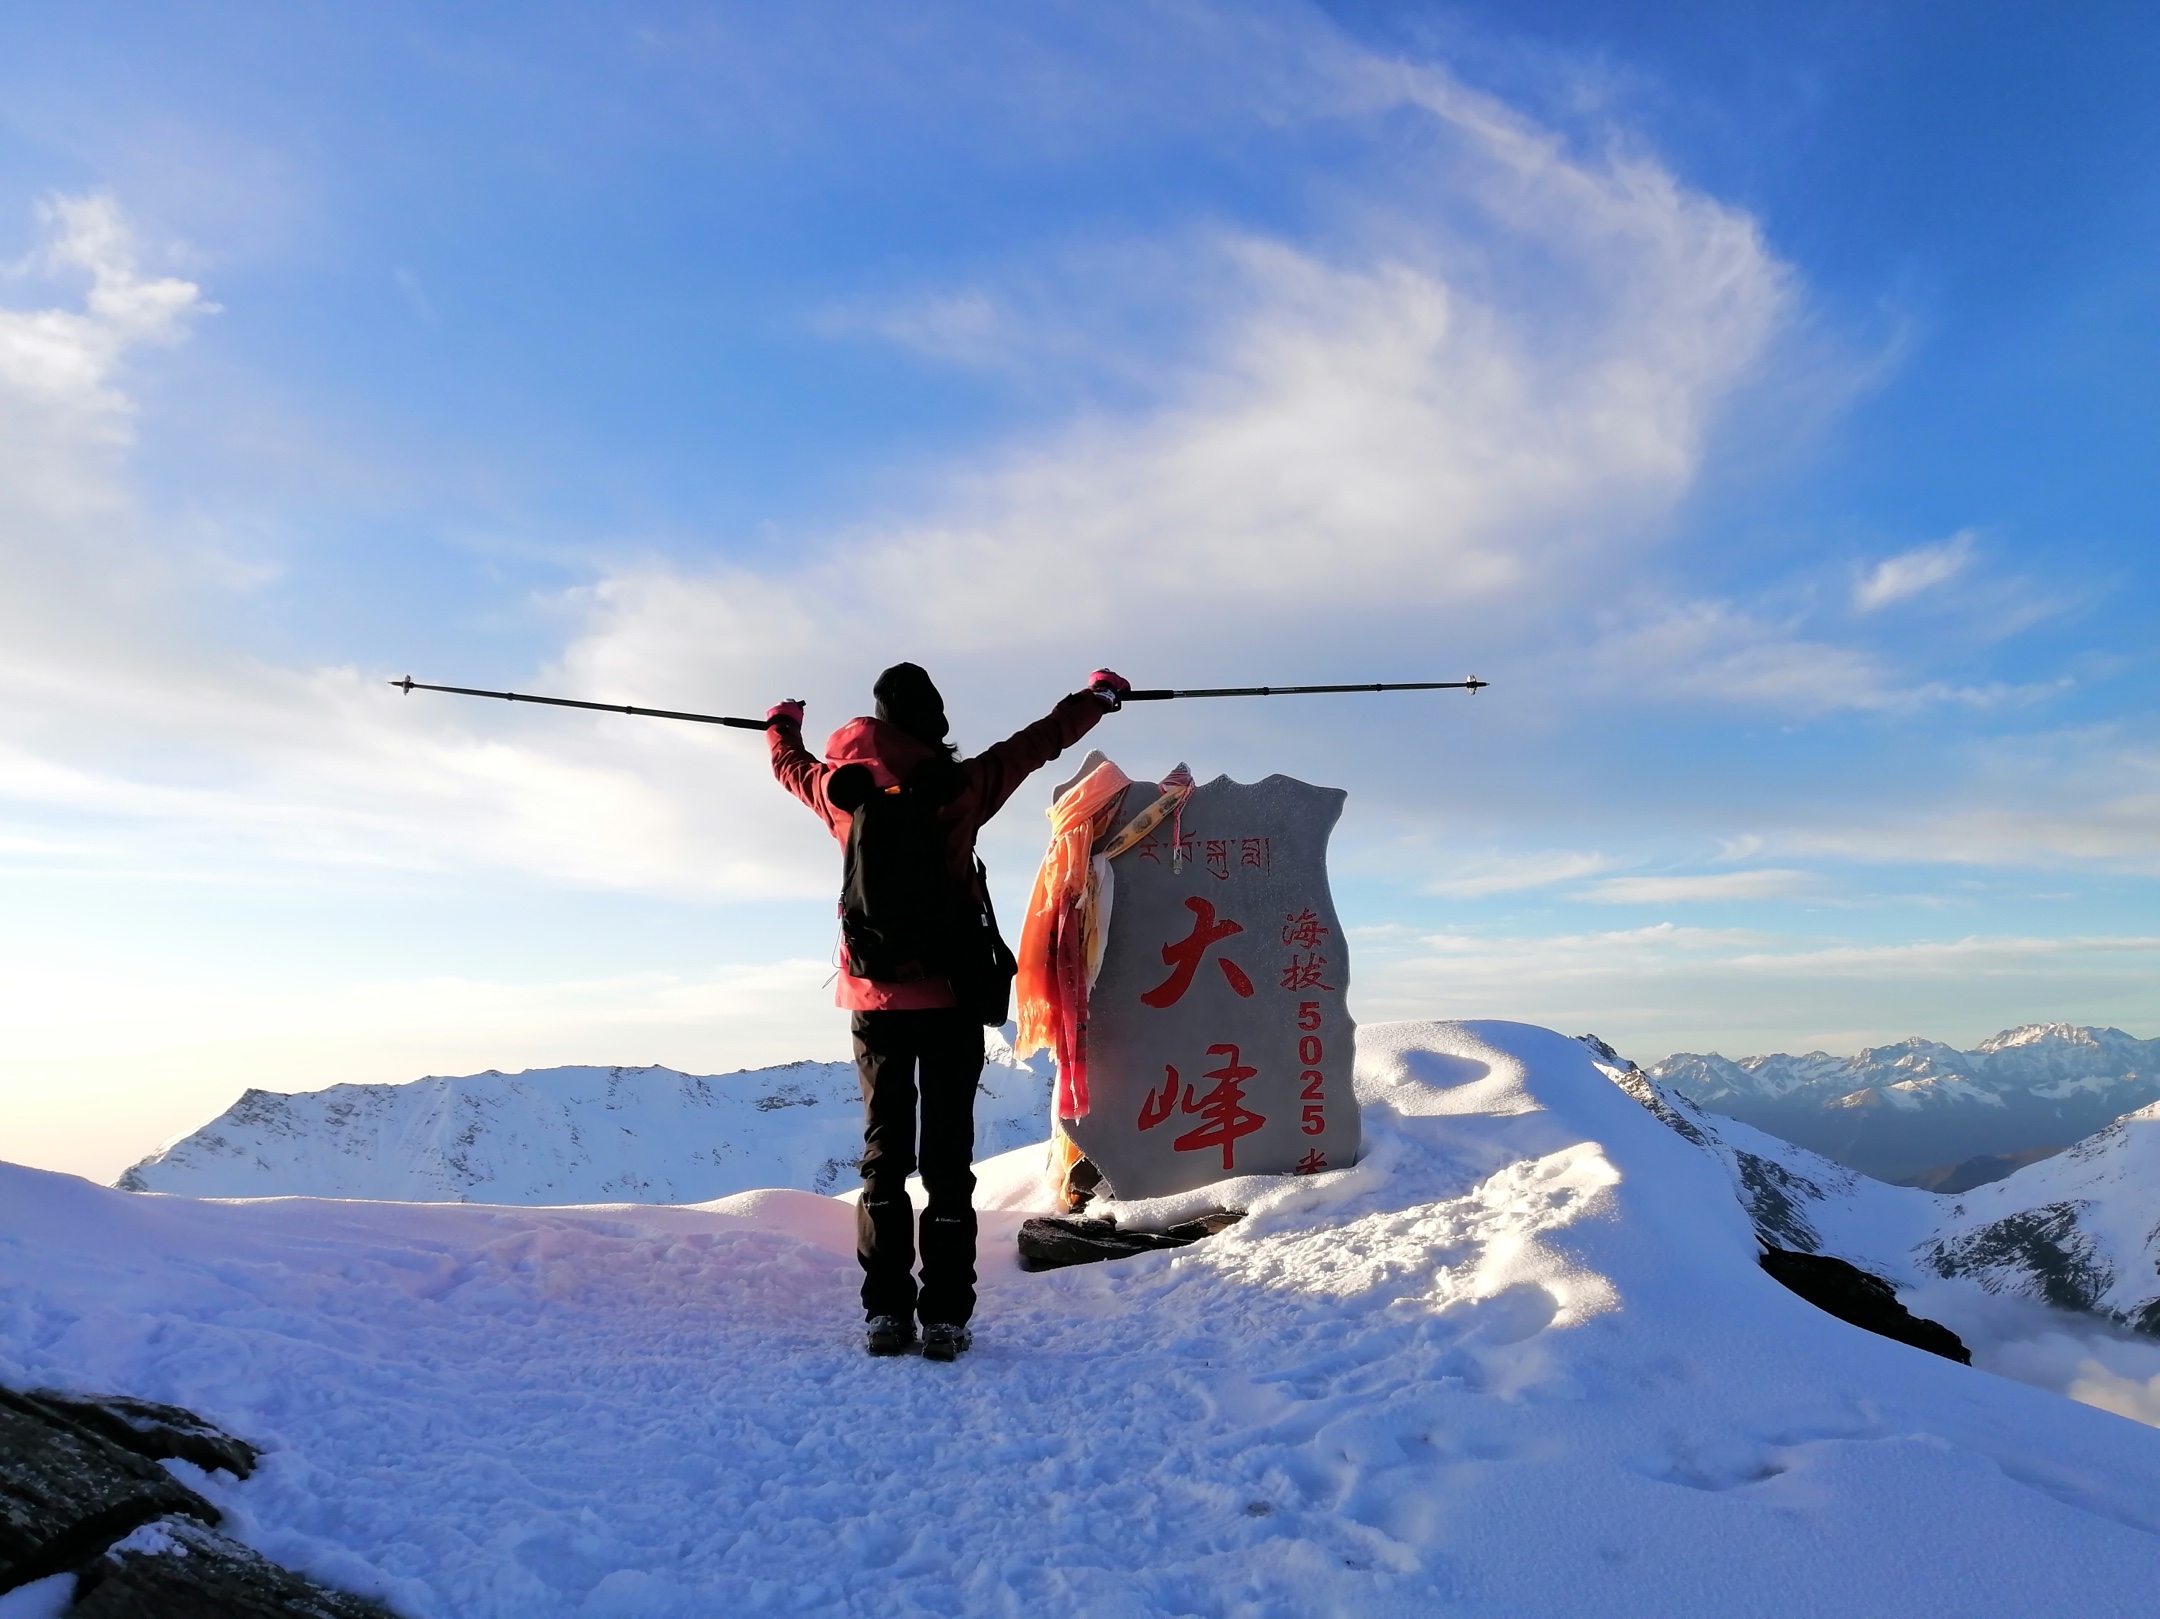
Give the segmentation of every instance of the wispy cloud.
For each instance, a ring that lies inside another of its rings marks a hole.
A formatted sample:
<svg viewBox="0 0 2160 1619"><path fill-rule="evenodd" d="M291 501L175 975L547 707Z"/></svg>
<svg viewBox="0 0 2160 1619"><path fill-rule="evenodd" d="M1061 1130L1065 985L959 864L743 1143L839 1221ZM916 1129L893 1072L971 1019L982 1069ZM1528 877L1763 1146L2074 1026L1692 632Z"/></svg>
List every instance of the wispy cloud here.
<svg viewBox="0 0 2160 1619"><path fill-rule="evenodd" d="M1920 594L1956 577L1970 564L1976 538L1975 530L1966 529L1937 544L1921 547L1885 559L1855 582L1851 599L1856 612L1869 613Z"/></svg>
<svg viewBox="0 0 2160 1619"><path fill-rule="evenodd" d="M1780 836L1781 845L1794 851L1861 859L2018 869L2090 867L2125 874L2160 875L2160 744L2149 725L2140 729L2106 725L1999 738L1978 752L1971 779L1955 790L1915 794L1894 810L1798 824Z"/></svg>
<svg viewBox="0 0 2160 1619"><path fill-rule="evenodd" d="M1736 954L1725 963L1732 971L1762 974L1856 977L1880 973L1900 977L1938 977L1966 973L2006 975L2029 971L2038 959L2123 954L2144 955L2160 952L2160 936L2131 935L2076 937L2014 936L1971 936L1949 941L1923 941L1874 946L1846 945Z"/></svg>
<svg viewBox="0 0 2160 1619"><path fill-rule="evenodd" d="M132 442L134 403L120 382L122 369L133 350L182 341L197 318L215 310L193 282L143 274L137 239L109 194L51 195L36 208L45 237L38 250L7 277L15 281L88 279L78 307L0 308L0 515L13 510L16 529L38 515L68 517L114 509L112 454Z"/></svg>
<svg viewBox="0 0 2160 1619"><path fill-rule="evenodd" d="M1424 891L1435 895L1468 898L1540 888L1607 870L1612 862L1598 853L1556 851L1522 856L1493 856L1467 865L1458 875L1428 884Z"/></svg>
<svg viewBox="0 0 2160 1619"><path fill-rule="evenodd" d="M1579 896L1602 904L1645 904L1739 902L1800 897L1820 889L1820 878L1801 870L1766 868L1713 874L1624 877L1606 879L1584 891Z"/></svg>
<svg viewBox="0 0 2160 1619"><path fill-rule="evenodd" d="M427 325L434 326L442 324L440 312L428 294L418 274L407 266L400 265L392 268L391 279L401 297L414 314Z"/></svg>
<svg viewBox="0 0 2160 1619"><path fill-rule="evenodd" d="M1798 622L1767 616L1726 600L1682 600L1665 603L1617 627L1597 650L1604 667L1637 683L1719 706L1745 705L1807 716L1845 712L1910 713L1936 707L1996 710L2040 704L2073 688L2070 676L2023 683L1993 682L1970 684L1909 678L1878 652L1810 636Z"/></svg>
<svg viewBox="0 0 2160 1619"><path fill-rule="evenodd" d="M1796 829L1789 841L1794 848L1872 860L1962 864L2003 868L2063 867L2085 863L2118 872L2160 876L2160 792L2124 793L2085 803L2066 802L2058 784L2044 783L2037 790L2051 802L2020 807L2001 805L1949 805L1861 824Z"/></svg>
<svg viewBox="0 0 2160 1619"><path fill-rule="evenodd" d="M1533 615L1584 566L1610 568L1648 544L1696 477L1709 431L1792 322L1797 290L1753 221L1636 156L1576 156L1546 131L1440 72L1365 51L1319 17L1296 13L1249 26L1231 9L1202 31L1268 64L1217 86L1254 98L1235 115L1274 128L1415 118L1427 140L1352 182L1329 230L1302 237L1178 221L1144 249L1179 302L1207 307L1172 360L1118 319L1092 337L1154 380L1138 406L1084 410L954 462L909 512L802 542L765 569L623 565L558 604L578 627L557 663L526 678L619 701L685 701L681 693L806 694L820 720L853 712L861 695L839 681L865 648L937 648L941 676L1004 724L1028 717L992 700L1021 684L1054 694L1104 658L1222 667L1227 649L1311 669L1374 647L1374 620L1508 604ZM391 698L354 670L264 666L219 645L193 599L227 582L180 570L130 505L126 467L76 444L54 459L101 523L28 525L0 681L38 700L0 723L32 809L122 816L209 848L220 826L245 831L250 859L504 866L560 883L736 897L824 888L827 857L746 743L618 723L529 718ZM194 284L148 276L117 205L94 197L53 204L48 262L92 279L85 302L8 312L0 408L49 421L62 394L108 430L131 416L120 361L135 345L174 339L209 305ZM915 289L883 335L985 364L1038 297L1011 298L980 274L941 294ZM1402 635L1395 656L1422 658L1429 621Z"/></svg>
<svg viewBox="0 0 2160 1619"><path fill-rule="evenodd" d="M1860 945L1829 939L1662 923L1653 927L1550 935L1470 931L1428 936L1370 933L1355 938L1359 1017L1506 1017L1569 1030L1593 1029L1642 1062L1675 1050L1748 1052L1815 1049L1850 1052L1918 1032L1964 1045L2019 1022L2063 1019L2121 1026L2139 1034L2157 1034L2150 991L2160 938L2144 935L2053 937L1999 934Z"/></svg>

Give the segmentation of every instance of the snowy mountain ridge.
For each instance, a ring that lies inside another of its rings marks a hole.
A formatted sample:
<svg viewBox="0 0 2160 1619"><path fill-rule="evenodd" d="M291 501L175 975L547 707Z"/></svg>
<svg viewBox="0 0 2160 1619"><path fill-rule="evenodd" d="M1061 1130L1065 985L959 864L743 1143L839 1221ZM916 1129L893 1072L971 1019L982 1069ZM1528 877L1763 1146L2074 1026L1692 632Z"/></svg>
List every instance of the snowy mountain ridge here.
<svg viewBox="0 0 2160 1619"><path fill-rule="evenodd" d="M128 1169L115 1184L119 1189L215 1197L299 1196L534 1205L605 1202L694 1203L776 1184L829 1193L851 1185L861 1150L860 1095L853 1063L799 1062L720 1075L691 1075L665 1067L581 1066L428 1078L403 1084L344 1084L293 1095L250 1089L225 1113ZM1047 1059L1018 1063L1008 1039L992 1031L977 1106L977 1155L988 1156L1044 1136L1049 1102Z"/></svg>
<svg viewBox="0 0 2160 1619"><path fill-rule="evenodd" d="M1649 1068L1650 1076L1715 1112L1734 1117L1882 1179L1898 1179L1935 1166L1987 1155L2067 1145L2160 1098L2160 1039L2140 1040L2118 1029L2051 1023L2006 1029L1967 1051L1916 1036L1841 1059L1822 1052L1727 1058L1715 1053L1675 1053Z"/></svg>
<svg viewBox="0 0 2160 1619"><path fill-rule="evenodd" d="M127 1171L119 1188L218 1197L300 1196L547 1206L590 1202L695 1203L772 1185L826 1193L848 1190L860 1148L859 1097L852 1064L803 1062L705 1077L663 1068L577 1066L419 1080L405 1085L343 1085L291 1095L251 1090L221 1116ZM2114 1121L2070 1151L1968 1192L1948 1196L1881 1184L1815 1151L1707 1107L1658 1068L1643 1071L1599 1042L1586 1041L1600 1070L1675 1130L1718 1158L1762 1238L1782 1248L1835 1254L1906 1287L1961 1276L1992 1292L2100 1316L2160 1337L2160 1106ZM1017 1064L1007 1039L992 1033L978 1106L978 1158L1041 1139L1048 1105L1047 1059ZM2023 1053L2032 1071L2083 1084L2074 1052L2138 1046L2120 1033L2042 1025L1998 1034L1976 1054ZM1977 1055L1918 1040L1876 1050L1942 1069Z"/></svg>

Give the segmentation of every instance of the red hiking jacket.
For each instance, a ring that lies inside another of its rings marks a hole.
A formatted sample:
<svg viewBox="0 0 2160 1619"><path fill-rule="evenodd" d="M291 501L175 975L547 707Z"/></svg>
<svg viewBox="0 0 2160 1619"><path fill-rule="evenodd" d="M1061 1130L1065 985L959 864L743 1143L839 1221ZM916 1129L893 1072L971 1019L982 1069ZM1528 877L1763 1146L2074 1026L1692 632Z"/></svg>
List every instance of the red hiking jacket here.
<svg viewBox="0 0 2160 1619"><path fill-rule="evenodd" d="M1107 709L1094 693L1080 691L1061 700L1049 715L960 764L963 787L938 813L944 827L948 872L954 881L973 887L977 831L1001 809L1028 776L1093 729ZM849 764L866 765L881 788L895 785L933 754L931 748L889 723L875 718L856 718L831 735L823 762L806 750L798 726L778 721L767 731L775 778L822 819L844 847L852 817L831 803L827 786L836 769ZM842 967L835 1003L848 1010L930 1009L957 1004L949 986L942 978L907 984L884 984L851 976Z"/></svg>

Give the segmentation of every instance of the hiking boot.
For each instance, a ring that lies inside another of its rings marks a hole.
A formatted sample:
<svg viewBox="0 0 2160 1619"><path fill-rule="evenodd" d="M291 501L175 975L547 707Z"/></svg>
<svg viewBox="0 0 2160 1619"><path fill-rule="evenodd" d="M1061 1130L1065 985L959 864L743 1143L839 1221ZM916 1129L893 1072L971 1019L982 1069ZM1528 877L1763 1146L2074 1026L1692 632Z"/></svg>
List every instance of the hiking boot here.
<svg viewBox="0 0 2160 1619"><path fill-rule="evenodd" d="M914 1341L914 1329L911 1319L897 1315L880 1315L870 1318L867 1328L865 1346L867 1353L873 1356L893 1356L905 1352Z"/></svg>
<svg viewBox="0 0 2160 1619"><path fill-rule="evenodd" d="M923 1357L927 1360L949 1362L971 1346L971 1335L964 1325L931 1322L924 1325Z"/></svg>

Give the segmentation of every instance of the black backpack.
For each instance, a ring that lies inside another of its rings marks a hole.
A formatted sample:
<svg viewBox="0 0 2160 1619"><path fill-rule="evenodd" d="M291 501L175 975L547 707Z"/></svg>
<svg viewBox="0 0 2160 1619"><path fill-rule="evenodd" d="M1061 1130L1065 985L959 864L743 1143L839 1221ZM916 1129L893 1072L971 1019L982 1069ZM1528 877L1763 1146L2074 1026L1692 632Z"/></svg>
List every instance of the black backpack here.
<svg viewBox="0 0 2160 1619"><path fill-rule="evenodd" d="M833 803L852 815L845 850L840 912L845 963L850 976L899 985L942 976L950 982L959 1002L989 1025L1007 1021L1015 961L998 932L979 859L973 883L954 883L947 870L945 832L937 813L962 786L958 769L948 760L930 760L898 788L879 790L865 767L849 766L836 773L827 791Z"/></svg>

